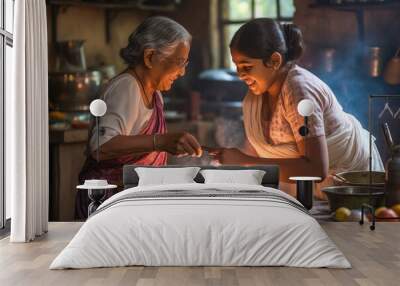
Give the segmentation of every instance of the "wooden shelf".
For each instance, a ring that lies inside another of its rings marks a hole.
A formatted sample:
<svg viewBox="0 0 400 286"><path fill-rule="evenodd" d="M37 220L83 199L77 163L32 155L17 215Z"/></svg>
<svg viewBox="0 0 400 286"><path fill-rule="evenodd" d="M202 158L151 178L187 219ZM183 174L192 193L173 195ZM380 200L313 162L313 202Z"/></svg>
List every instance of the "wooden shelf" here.
<svg viewBox="0 0 400 286"><path fill-rule="evenodd" d="M346 2L341 4L329 3L324 4L322 3L314 3L309 5L310 8L334 9L339 11L343 11L355 13L357 20L358 32L358 36L360 47L364 45L365 34L364 15L365 10L382 9L396 9L400 8L400 0L393 0L389 1L387 0L383 2L378 1L372 2L358 2L350 3Z"/></svg>
<svg viewBox="0 0 400 286"><path fill-rule="evenodd" d="M379 1L373 2L367 2L345 3L338 4L332 3L325 3L327 4L318 3L310 4L309 8L327 8L341 10L349 10L370 9L381 9L400 8L400 1L392 0L394 1L390 1L380 2Z"/></svg>
<svg viewBox="0 0 400 286"><path fill-rule="evenodd" d="M92 2L84 1L62 0L48 0L47 3L48 5L59 6L78 6L98 8L107 9L127 9L138 8L138 1L132 1L128 3L112 3Z"/></svg>
<svg viewBox="0 0 400 286"><path fill-rule="evenodd" d="M110 3L93 1L73 0L47 0L46 3L51 9L52 40L54 44L57 40L57 19L60 8L64 9L70 7L86 7L100 9L104 9L105 35L106 41L108 44L111 40L111 33L110 26L112 21L116 16L120 12L127 9L138 9L146 11L153 11L157 10L160 11L169 12L174 11L176 7L174 4L166 5L162 7L156 7L146 6L141 4L139 0L132 0L125 3Z"/></svg>
<svg viewBox="0 0 400 286"><path fill-rule="evenodd" d="M111 39L111 35L110 26L112 20L117 12L127 9L140 9L139 0L133 0L126 3L107 3L90 1L74 0L47 0L46 3L51 9L52 40L54 44L57 40L57 20L60 9L64 9L70 7L86 7L100 9L104 9L105 34L106 42L109 43Z"/></svg>
<svg viewBox="0 0 400 286"><path fill-rule="evenodd" d="M104 9L111 10L134 9L150 10L169 11L174 11L176 5L172 4L160 6L149 6L141 4L141 1L137 0L131 0L124 3L110 3L93 1L73 0L47 0L47 5L54 6L64 7L73 6L88 7Z"/></svg>

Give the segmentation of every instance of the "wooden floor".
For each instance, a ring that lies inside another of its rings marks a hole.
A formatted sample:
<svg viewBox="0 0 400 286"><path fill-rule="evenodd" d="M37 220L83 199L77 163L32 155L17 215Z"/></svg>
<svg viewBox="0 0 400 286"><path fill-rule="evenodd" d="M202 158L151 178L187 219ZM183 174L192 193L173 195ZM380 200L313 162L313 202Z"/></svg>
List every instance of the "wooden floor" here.
<svg viewBox="0 0 400 286"><path fill-rule="evenodd" d="M367 225L361 226L356 223L321 222L323 227L332 239L344 253L352 264L353 268L348 270L330 269L311 269L280 267L132 267L77 270L48 270L49 264L73 236L80 227L82 223L50 223L49 233L43 237L29 244L10 244L7 237L0 241L0 285L5 286L30 285L74 286L79 285L132 285L143 286L164 285L168 286L189 285L225 285L229 286L240 285L246 286L277 285L366 285L400 285L400 223L378 223L375 232L370 231Z"/></svg>

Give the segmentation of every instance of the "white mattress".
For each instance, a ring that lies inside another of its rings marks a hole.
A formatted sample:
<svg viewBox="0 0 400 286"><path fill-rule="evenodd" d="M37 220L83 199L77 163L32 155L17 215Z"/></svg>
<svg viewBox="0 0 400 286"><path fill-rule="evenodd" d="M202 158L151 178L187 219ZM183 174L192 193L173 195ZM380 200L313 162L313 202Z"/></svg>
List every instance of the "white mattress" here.
<svg viewBox="0 0 400 286"><path fill-rule="evenodd" d="M341 252L330 239L315 219L297 207L278 200L249 197L190 197L190 196L159 198L124 199L139 192L176 190L206 192L211 189L219 191L260 190L267 194L281 197L288 201L299 204L295 199L278 190L261 186L247 185L212 184L181 184L176 185L136 187L121 192L104 202L99 208L99 212L89 218L72 240L51 264L50 269L108 267L135 265L156 266L277 266L351 268L350 264Z"/></svg>

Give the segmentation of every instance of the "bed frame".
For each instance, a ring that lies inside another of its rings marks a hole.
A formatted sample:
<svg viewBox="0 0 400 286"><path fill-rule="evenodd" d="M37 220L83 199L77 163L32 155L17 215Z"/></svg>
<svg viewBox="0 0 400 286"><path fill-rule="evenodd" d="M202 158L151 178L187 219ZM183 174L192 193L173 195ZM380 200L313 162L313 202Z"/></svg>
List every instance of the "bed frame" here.
<svg viewBox="0 0 400 286"><path fill-rule="evenodd" d="M279 189L279 167L276 165L260 165L258 166L245 167L243 166L196 166L202 169L236 170L245 170L254 169L267 171L262 180L262 185L268 187ZM136 174L135 168L139 167L158 168L173 168L190 167L194 166L172 165L163 166L157 167L146 166L134 165L125 165L123 168L123 179L124 189L135 187L138 185L139 178L137 172ZM197 183L204 183L204 179L200 173L194 178Z"/></svg>

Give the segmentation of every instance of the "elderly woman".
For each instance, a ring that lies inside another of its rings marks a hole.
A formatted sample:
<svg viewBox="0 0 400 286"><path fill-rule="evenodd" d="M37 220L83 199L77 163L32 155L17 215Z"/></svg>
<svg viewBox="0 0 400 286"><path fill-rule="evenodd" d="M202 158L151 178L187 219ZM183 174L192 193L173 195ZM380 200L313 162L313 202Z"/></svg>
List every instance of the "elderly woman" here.
<svg viewBox="0 0 400 286"><path fill-rule="evenodd" d="M272 19L260 18L244 24L236 33L230 43L231 54L239 76L248 86L249 90L243 102L243 115L248 147L242 151L235 149L211 150L216 160L223 164L278 164L281 169L281 181L287 181L290 176L318 176L324 178L331 172L354 170L367 170L369 166L369 134L353 116L344 112L330 88L316 76L295 64L296 60L301 56L303 49L301 30L291 24L281 25ZM299 133L299 128L304 124L304 118L297 112L297 105L304 98L312 101L315 111L309 118L309 133L305 139ZM383 165L375 144L372 145L372 169L383 170Z"/></svg>
<svg viewBox="0 0 400 286"><path fill-rule="evenodd" d="M193 136L185 132L172 134L167 132L163 109L163 101L160 91L168 91L176 79L184 75L187 64L191 41L191 36L185 28L176 22L166 17L150 17L140 24L130 36L128 46L122 49L120 54L127 65L127 69L111 80L103 89L101 97L107 104L107 112L100 120L98 130L93 125L88 144L88 156L79 177L81 184L86 179L107 179L109 183L116 184L122 188L122 167L126 164L149 165L156 166L165 165L167 161L167 153L180 156L190 155L195 156L201 156L201 147ZM77 196L76 209L76 217L81 218L87 217L87 210L88 200L86 192L80 191ZM96 140L98 132L100 139L100 153L98 162L93 158L96 158ZM108 198L113 193L107 193Z"/></svg>

